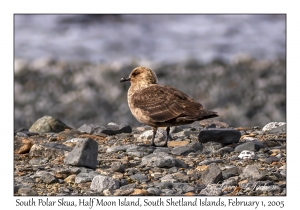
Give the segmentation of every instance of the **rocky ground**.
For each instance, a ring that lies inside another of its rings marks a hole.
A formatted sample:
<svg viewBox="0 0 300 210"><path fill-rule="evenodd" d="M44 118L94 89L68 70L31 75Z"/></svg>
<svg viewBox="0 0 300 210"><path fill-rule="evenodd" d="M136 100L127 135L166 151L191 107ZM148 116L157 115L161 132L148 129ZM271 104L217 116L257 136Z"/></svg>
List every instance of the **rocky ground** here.
<svg viewBox="0 0 300 210"><path fill-rule="evenodd" d="M152 131L149 126L135 127L125 124L110 123L106 125L96 124L85 124L76 129L71 128L61 121L49 116L38 119L29 129L24 128L16 129L14 133L14 195L27 196L43 195L50 196L111 195L115 196L140 195L208 195L212 196L243 195L257 196L268 195L286 196L286 122L272 122L262 127L242 127L232 128L223 122L207 120L183 126L172 127L170 134L172 138L169 142L167 147L154 147L150 146ZM156 144L163 143L166 137L165 129L159 129L155 140Z"/></svg>

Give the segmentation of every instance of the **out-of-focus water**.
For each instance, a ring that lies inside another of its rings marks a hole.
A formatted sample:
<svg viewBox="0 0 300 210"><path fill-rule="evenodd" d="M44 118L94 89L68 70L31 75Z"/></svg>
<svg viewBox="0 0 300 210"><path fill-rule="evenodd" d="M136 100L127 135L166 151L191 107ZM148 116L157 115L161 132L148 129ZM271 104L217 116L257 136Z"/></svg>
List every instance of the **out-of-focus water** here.
<svg viewBox="0 0 300 210"><path fill-rule="evenodd" d="M241 54L246 54L258 59L268 59L285 58L286 28L286 15L280 15L115 15L14 15L15 29L15 57L32 60L43 57L50 57L55 59L72 61L109 62L127 63L133 61L144 61L156 63L163 62L178 62L188 59L196 59L203 62L208 62L216 58L228 61Z"/></svg>

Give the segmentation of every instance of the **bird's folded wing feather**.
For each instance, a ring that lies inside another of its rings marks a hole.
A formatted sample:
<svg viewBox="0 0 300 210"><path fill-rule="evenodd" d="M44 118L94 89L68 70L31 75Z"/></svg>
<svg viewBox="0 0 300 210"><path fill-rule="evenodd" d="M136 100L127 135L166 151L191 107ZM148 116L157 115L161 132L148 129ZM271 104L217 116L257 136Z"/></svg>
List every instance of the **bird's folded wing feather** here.
<svg viewBox="0 0 300 210"><path fill-rule="evenodd" d="M196 102L192 99L182 92L172 87L166 86L157 85L153 85L146 88L138 92L133 95L133 103L135 107L139 108L142 112L146 113L152 119L158 122L163 122L177 117L181 117L193 115L197 115L201 109L203 109L202 105Z"/></svg>

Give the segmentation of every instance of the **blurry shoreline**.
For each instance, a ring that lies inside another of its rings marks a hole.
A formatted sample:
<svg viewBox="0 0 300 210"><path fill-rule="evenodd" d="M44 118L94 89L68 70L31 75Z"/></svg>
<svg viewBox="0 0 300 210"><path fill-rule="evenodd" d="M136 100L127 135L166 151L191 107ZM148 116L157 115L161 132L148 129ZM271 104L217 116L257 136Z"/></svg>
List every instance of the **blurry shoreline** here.
<svg viewBox="0 0 300 210"><path fill-rule="evenodd" d="M96 63L118 63L127 64L137 61L147 63L164 63L185 62L191 58L204 63L208 63L215 59L229 62L237 56L245 53L256 59L272 60L286 57L286 15L282 14L273 15L269 14L264 15L260 14L223 15L195 14L157 15L138 15L123 14L119 15L113 14L103 15L74 15L70 14L66 15L14 15L15 47L15 57L33 61L39 58L48 57L53 59L71 62L78 61Z"/></svg>

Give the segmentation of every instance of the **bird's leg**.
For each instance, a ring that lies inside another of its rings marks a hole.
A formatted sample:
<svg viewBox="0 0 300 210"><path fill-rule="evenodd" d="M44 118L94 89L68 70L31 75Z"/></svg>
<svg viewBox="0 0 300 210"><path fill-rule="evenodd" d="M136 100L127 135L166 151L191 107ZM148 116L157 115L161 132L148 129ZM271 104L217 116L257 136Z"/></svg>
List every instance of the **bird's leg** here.
<svg viewBox="0 0 300 210"><path fill-rule="evenodd" d="M163 147L167 146L168 139L169 137L170 127L168 127L166 128L167 134L167 138L165 142L162 146Z"/></svg>
<svg viewBox="0 0 300 210"><path fill-rule="evenodd" d="M155 136L157 131L157 128L156 127L152 127L153 131L152 139L151 146L156 146L154 143Z"/></svg>

